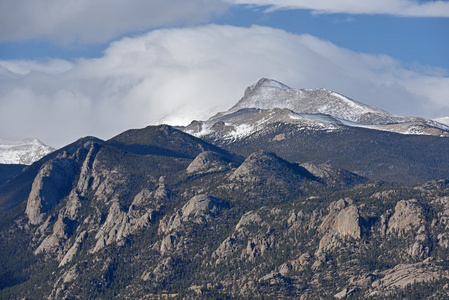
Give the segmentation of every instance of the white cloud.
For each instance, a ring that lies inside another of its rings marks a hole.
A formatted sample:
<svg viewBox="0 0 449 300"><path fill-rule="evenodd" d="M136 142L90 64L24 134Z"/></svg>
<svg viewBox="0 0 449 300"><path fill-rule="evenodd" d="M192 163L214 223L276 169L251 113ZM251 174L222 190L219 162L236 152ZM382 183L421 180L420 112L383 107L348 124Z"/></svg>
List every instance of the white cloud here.
<svg viewBox="0 0 449 300"><path fill-rule="evenodd" d="M358 14L382 14L411 17L449 17L449 2L445 1L431 1L401 0L337 0L250 0L225 0L233 4L241 4L261 6L270 6L269 10L278 9L305 9L314 11L316 13L335 13Z"/></svg>
<svg viewBox="0 0 449 300"><path fill-rule="evenodd" d="M208 20L212 15L224 12L227 6L222 0L130 0L126 1L118 0L78 0L74 1L68 0L1 0L0 5L0 42L44 38L63 43L82 42L94 42L99 43L106 42L123 34L133 32L146 30L162 26L186 24L191 25Z"/></svg>
<svg viewBox="0 0 449 300"><path fill-rule="evenodd" d="M241 98L246 87L262 77L272 78L296 88L311 88L324 87L341 93L352 98L397 114L433 117L449 116L449 78L444 75L430 74L404 69L399 62L390 57L357 53L309 35L295 35L281 30L257 26L246 28L227 26L210 25L192 28L156 30L144 35L132 38L125 38L110 45L101 58L77 60L71 64L52 61L41 63L18 61L0 61L0 137L7 139L36 137L53 146L62 146L82 136L93 135L102 138L109 138L127 129L140 127L156 122L165 116L170 115L166 120L188 122L193 119L206 119L216 111L228 109Z"/></svg>
<svg viewBox="0 0 449 300"><path fill-rule="evenodd" d="M72 68L73 64L61 59L51 59L44 61L34 61L20 60L0 61L0 67L3 67L4 71L8 71L12 74L25 75L31 72L39 72L47 74L52 74L54 75L66 72Z"/></svg>
<svg viewBox="0 0 449 300"><path fill-rule="evenodd" d="M80 0L76 1L62 0L2 0L0 4L0 42L46 39L60 43L103 43L127 34L146 31L164 26L192 25L206 22L215 15L224 13L230 5L269 6L268 11L279 9L304 9L311 10L315 13L377 14L386 14L398 16L417 17L449 17L449 1L389 0L246 0L131 0L127 1L117 0Z"/></svg>

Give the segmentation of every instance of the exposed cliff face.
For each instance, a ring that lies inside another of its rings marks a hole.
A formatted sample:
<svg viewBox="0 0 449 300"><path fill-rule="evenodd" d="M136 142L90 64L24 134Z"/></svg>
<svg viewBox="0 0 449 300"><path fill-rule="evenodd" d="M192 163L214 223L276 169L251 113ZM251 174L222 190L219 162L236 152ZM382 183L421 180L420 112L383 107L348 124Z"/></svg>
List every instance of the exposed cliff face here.
<svg viewBox="0 0 449 300"><path fill-rule="evenodd" d="M428 229L427 227L423 208L417 200L413 199L409 200L401 200L396 204L393 215L388 219L389 212L383 216L386 230L386 234L399 237L398 238L408 241L403 250L407 254L414 259L418 258L423 259L428 257L430 253L430 249Z"/></svg>
<svg viewBox="0 0 449 300"><path fill-rule="evenodd" d="M81 168L79 179L77 185L77 189L80 193L81 195L85 195L92 186L94 179L95 174L92 174L93 165L95 160L96 155L101 147L97 144L93 142L90 146L89 151L85 159Z"/></svg>
<svg viewBox="0 0 449 300"><path fill-rule="evenodd" d="M440 231L437 236L438 246L439 246L445 249L449 249L449 197L439 197L433 201L434 205L438 205L441 209L437 212L437 220L431 224L432 228L440 228Z"/></svg>
<svg viewBox="0 0 449 300"><path fill-rule="evenodd" d="M69 194L72 188L72 184L77 171L77 162L72 159L66 158L59 158L52 160L42 166L38 174L34 180L27 204L26 213L31 224L36 225L42 223L44 220L47 212L65 196Z"/></svg>
<svg viewBox="0 0 449 300"><path fill-rule="evenodd" d="M325 235L321 238L317 252L315 254L318 259L322 260L325 255L325 253L341 246L345 239L346 238L360 239L361 235L360 218L357 206L351 205L354 201L350 199L341 199L330 204L329 209L329 214L326 216L318 229L318 230ZM320 265L318 260L316 266Z"/></svg>
<svg viewBox="0 0 449 300"><path fill-rule="evenodd" d="M413 229L418 227L424 223L423 212L422 208L416 200L402 200L397 203L395 208L393 216L389 219L388 224L387 234L391 233L395 233L401 236Z"/></svg>
<svg viewBox="0 0 449 300"><path fill-rule="evenodd" d="M152 192L145 188L135 196L127 212L122 208L118 199L114 199L110 202L110 206L106 220L96 234L95 238L97 241L91 252L96 252L108 245L115 243L122 244L126 237L146 228L152 223L154 223L164 203L168 198L170 193L165 186L163 178L160 178L158 188Z"/></svg>
<svg viewBox="0 0 449 300"><path fill-rule="evenodd" d="M209 195L201 194L193 197L180 209L175 211L175 212L172 216L167 215L160 221L158 231L161 235L165 235L161 242L160 249L160 254L165 255L174 251L183 251L185 241L188 237L185 232L189 232L189 228L193 225L200 224L207 224L213 221L213 219L225 209L229 208L229 204Z"/></svg>
<svg viewBox="0 0 449 300"><path fill-rule="evenodd" d="M78 253L79 252L81 247L87 236L87 231L82 231L76 238L74 243L66 253L60 262L59 267L62 267L66 265L72 261ZM68 280L63 280L66 281Z"/></svg>

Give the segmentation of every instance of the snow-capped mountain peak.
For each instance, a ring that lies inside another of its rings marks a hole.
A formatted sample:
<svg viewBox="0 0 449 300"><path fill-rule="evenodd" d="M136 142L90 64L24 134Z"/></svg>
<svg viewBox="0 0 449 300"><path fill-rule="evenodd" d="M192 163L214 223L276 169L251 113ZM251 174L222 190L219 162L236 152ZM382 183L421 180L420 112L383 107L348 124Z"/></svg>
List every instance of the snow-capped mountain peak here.
<svg viewBox="0 0 449 300"><path fill-rule="evenodd" d="M200 137L216 135L229 140L239 139L260 131L269 124L282 123L293 124L300 129L333 131L346 127L361 127L404 134L424 135L449 136L449 126L444 124L443 120L435 121L422 118L399 116L391 114L383 110L346 97L336 92L322 88L316 89L295 89L274 80L263 78L246 89L243 97L229 110L215 115L205 122L197 121L184 128L185 132Z"/></svg>
<svg viewBox="0 0 449 300"><path fill-rule="evenodd" d="M246 96L251 93L258 90L263 89L281 89L286 90L291 89L290 87L284 84L274 80L265 78L262 78L256 83L248 87L245 91L244 96Z"/></svg>
<svg viewBox="0 0 449 300"><path fill-rule="evenodd" d="M44 144L39 140L35 138L30 138L28 139L11 141L11 140L0 140L0 164L24 164L29 165L38 160L44 156L54 151L54 149Z"/></svg>
<svg viewBox="0 0 449 300"><path fill-rule="evenodd" d="M326 114L336 118L367 125L383 125L391 123L396 123L404 121L402 117L396 116L382 110L351 99L332 91L323 88L315 89L295 89L274 80L263 78L246 89L244 96L241 100L226 113L231 113L244 108L272 109L277 108L287 108L297 113L318 114Z"/></svg>
<svg viewBox="0 0 449 300"><path fill-rule="evenodd" d="M444 124L448 126L449 126L449 117L441 117L443 118L439 118L432 120L438 122L442 124Z"/></svg>

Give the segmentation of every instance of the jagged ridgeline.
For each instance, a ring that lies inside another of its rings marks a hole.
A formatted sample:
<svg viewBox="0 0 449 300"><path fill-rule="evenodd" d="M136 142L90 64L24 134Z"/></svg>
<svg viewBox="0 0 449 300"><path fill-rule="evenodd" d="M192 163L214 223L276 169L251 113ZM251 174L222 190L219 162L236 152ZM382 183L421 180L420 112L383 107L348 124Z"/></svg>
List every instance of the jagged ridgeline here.
<svg viewBox="0 0 449 300"><path fill-rule="evenodd" d="M0 299L153 299L168 298L191 299L256 299L260 298L323 299L448 298L449 274L449 180L438 164L446 166L446 153L436 151L445 145L447 137L406 135L340 124L336 131L315 127L306 129L294 123L276 121L265 125L264 130L238 136L232 131L242 124L229 122L224 114L211 121L193 123L183 131L195 129L205 134L202 139L166 125L126 131L106 142L92 137L83 138L47 156L4 180L0 187ZM266 111L244 106L244 101L230 111L231 118L251 120L250 116L286 118L292 113L284 108ZM426 151L434 155L434 164L426 162L431 156L418 148L399 154L408 145L417 145L428 141ZM263 81L248 90L244 99L257 99L257 90L274 83ZM363 120L380 122L378 117L367 114ZM396 158L382 158L383 154L397 154ZM275 89L296 93L276 84ZM319 120L326 122L332 118L320 115ZM392 116L373 110L386 118ZM419 170L426 175L414 174ZM424 158L416 158L420 152Z"/></svg>
<svg viewBox="0 0 449 300"><path fill-rule="evenodd" d="M351 99L332 91L324 89L294 89L276 81L263 78L246 90L242 99L228 111L217 114L206 121L195 121L181 130L233 152L246 156L260 149L268 150L292 162L308 162L327 165L348 170L371 179L392 181L407 184L417 184L436 179L449 179L449 154L447 150L449 146L449 129L447 125L423 118L398 116Z"/></svg>

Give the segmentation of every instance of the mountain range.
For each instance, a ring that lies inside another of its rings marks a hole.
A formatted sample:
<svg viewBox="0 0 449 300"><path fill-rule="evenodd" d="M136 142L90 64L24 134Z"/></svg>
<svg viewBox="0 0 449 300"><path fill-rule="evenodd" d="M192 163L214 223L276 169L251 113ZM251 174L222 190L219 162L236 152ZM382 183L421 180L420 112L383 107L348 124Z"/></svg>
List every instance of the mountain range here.
<svg viewBox="0 0 449 300"><path fill-rule="evenodd" d="M219 113L203 123L196 121L187 127L185 131L198 137L202 137L214 133L218 133L224 138L240 138L264 129L267 124L278 123L294 124L299 128L335 131L347 127L357 127L404 134L441 136L449 137L449 126L436 121L417 117L408 117L393 115L380 109L348 98L335 92L324 89L300 90L291 88L279 82L262 77L258 82L247 88L242 99L226 112Z"/></svg>
<svg viewBox="0 0 449 300"><path fill-rule="evenodd" d="M107 141L92 137L84 137L43 157L27 167L10 171L0 185L0 298L9 299L125 299L159 299L164 298L203 299L394 299L449 298L449 222L448 126L427 119L396 116L326 90L295 90L273 80L262 79L247 89L243 97L234 107L205 121L195 121L186 127L156 126L128 130Z"/></svg>
<svg viewBox="0 0 449 300"><path fill-rule="evenodd" d="M444 149L448 146L449 127L436 121L415 117L396 116L382 110L350 99L334 92L323 89L307 90L296 90L276 81L263 78L246 90L242 99L228 111L217 114L206 121L195 121L181 130L216 145L245 156L261 148L273 152L290 161L323 164L345 169L372 179L406 183L420 183L434 179L449 178L446 171L449 166L449 157Z"/></svg>
<svg viewBox="0 0 449 300"><path fill-rule="evenodd" d="M440 118L434 119L434 121L447 125L449 125L449 117L444 117Z"/></svg>

